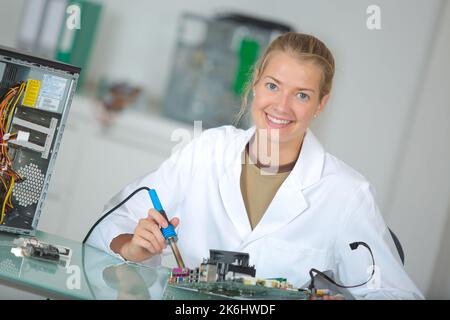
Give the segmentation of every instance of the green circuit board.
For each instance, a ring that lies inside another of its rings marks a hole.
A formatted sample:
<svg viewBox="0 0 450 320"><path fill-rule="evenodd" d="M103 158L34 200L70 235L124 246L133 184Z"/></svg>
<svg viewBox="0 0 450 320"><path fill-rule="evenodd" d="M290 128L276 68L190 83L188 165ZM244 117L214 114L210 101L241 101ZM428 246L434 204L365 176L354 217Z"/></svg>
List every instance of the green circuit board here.
<svg viewBox="0 0 450 320"><path fill-rule="evenodd" d="M164 293L163 299L172 300L177 300L181 299L188 300L242 300L308 300L310 296L307 291L289 290L253 285L247 285L233 281L226 281L222 282L201 282L178 284L168 284Z"/></svg>

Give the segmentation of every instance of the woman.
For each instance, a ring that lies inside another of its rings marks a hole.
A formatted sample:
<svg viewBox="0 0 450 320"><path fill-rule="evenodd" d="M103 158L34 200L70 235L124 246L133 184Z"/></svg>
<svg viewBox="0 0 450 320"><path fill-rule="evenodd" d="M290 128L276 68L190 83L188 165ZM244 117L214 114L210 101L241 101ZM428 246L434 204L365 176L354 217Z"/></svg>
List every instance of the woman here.
<svg viewBox="0 0 450 320"><path fill-rule="evenodd" d="M349 244L356 241L366 242L372 249L376 264L374 279L369 284L351 289L353 295L363 298L424 298L405 272L385 223L375 203L370 184L357 172L325 151L308 127L323 110L329 99L335 67L332 54L324 44L313 36L297 33L286 33L273 41L256 65L252 80L245 95L240 117L244 114L247 102L246 98L252 90L251 113L255 126L245 131L231 126L210 129L169 158L155 171L127 186L112 202L116 203L138 188L144 186L156 189L173 226L178 228L178 245L187 267L197 267L209 253L209 248L250 253L250 263L255 265L258 278L283 277L295 286L300 286L309 281L309 269L332 270L341 283L350 285L365 282L373 270L371 257L366 250L350 251ZM125 259L138 262L157 261L166 246L159 227L167 227L166 220L151 205L148 194L140 192L100 223L89 238L88 243Z"/></svg>

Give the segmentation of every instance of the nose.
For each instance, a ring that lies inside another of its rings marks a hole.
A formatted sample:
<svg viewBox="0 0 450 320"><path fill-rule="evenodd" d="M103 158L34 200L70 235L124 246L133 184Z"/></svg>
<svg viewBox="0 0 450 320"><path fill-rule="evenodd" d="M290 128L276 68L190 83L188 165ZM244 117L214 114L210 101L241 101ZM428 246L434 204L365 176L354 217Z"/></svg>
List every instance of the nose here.
<svg viewBox="0 0 450 320"><path fill-rule="evenodd" d="M280 93L276 102L275 108L278 112L283 113L288 113L290 109L291 99L290 95L287 93L280 92Z"/></svg>

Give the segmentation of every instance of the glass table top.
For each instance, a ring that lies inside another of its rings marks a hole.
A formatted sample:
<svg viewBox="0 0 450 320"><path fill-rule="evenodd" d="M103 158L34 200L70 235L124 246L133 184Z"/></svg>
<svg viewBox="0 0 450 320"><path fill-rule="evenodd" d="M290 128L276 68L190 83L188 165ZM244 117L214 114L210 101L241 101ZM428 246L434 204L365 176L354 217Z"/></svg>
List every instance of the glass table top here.
<svg viewBox="0 0 450 320"><path fill-rule="evenodd" d="M54 298L79 299L161 299L167 284L169 269L163 266L155 267L126 262L90 246L54 235L38 231L35 237L40 241L54 245L69 247L72 251L72 256L69 263L65 266L56 263L44 261L28 257L17 257L10 250L17 246L12 242L17 238L26 236L16 235L0 232L0 283L37 293L45 297Z"/></svg>

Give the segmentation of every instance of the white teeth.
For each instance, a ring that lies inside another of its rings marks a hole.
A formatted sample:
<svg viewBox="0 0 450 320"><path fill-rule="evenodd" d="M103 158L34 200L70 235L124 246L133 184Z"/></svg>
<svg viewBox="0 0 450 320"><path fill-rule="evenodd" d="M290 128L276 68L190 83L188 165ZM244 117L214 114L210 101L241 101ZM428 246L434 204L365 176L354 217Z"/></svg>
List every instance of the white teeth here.
<svg viewBox="0 0 450 320"><path fill-rule="evenodd" d="M287 124L291 122L292 121L286 120L285 120L274 118L269 115L267 115L267 116L271 122L275 123L276 124Z"/></svg>

